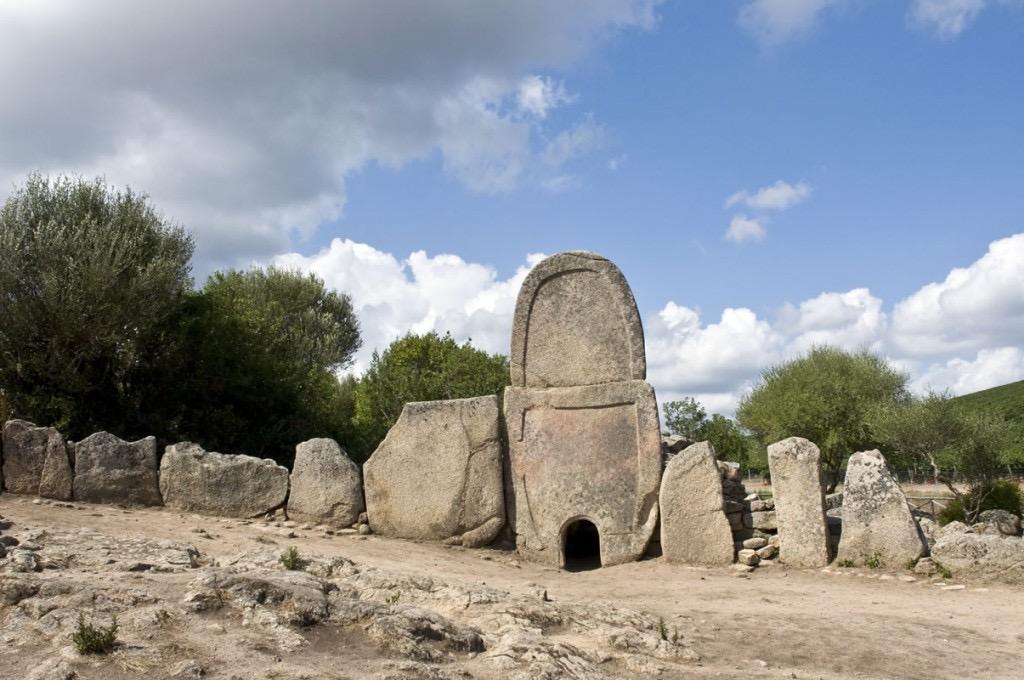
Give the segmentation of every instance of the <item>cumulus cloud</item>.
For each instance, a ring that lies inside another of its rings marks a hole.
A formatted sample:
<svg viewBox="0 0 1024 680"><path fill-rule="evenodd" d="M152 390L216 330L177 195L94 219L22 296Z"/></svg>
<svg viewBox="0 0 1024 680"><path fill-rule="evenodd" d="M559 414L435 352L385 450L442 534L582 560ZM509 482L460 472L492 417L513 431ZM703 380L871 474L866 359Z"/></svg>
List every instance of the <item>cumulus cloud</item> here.
<svg viewBox="0 0 1024 680"><path fill-rule="evenodd" d="M382 350L392 341L408 332L423 333L433 330L443 333L450 332L459 341L472 340L474 345L489 352L508 354L513 311L519 288L532 267L543 258L543 254L529 254L511 277L502 280L492 266L468 262L452 254L427 255L424 251L415 251L403 260L365 244L345 239L334 239L327 247L312 255L292 253L277 256L271 261L278 266L316 273L330 288L350 294L361 324L364 345L356 357L354 371L365 370L374 349Z"/></svg>
<svg viewBox="0 0 1024 680"><path fill-rule="evenodd" d="M110 182L145 190L166 213L196 231L200 256L220 264L238 264L288 250L294 239L341 215L346 203L345 177L371 162L394 168L439 151L446 169L474 192L506 191L562 173L545 163L585 151L585 143L562 143L562 152L545 153L545 144L563 130L551 123L550 111L573 102L563 83L539 73L568 67L616 30L653 27L657 0L572 0L552 4L540 0L407 2L283 3L230 0L214 3L191 0L145 6L125 0L0 2L0 89L6 93L0 108L0 193L34 170L104 175Z"/></svg>
<svg viewBox="0 0 1024 680"><path fill-rule="evenodd" d="M740 8L738 24L765 46L776 46L809 32L819 23L821 14L828 8L837 4L839 0L751 0Z"/></svg>
<svg viewBox="0 0 1024 680"><path fill-rule="evenodd" d="M744 189L732 194L725 202L726 209L740 204L752 210L785 210L802 202L810 196L812 189L806 182L800 181L794 185L779 179L775 184L761 188L753 192Z"/></svg>
<svg viewBox="0 0 1024 680"><path fill-rule="evenodd" d="M1021 328L1024 255L1024 233L991 243L988 253L966 268L953 270L944 282L929 284L895 304L891 310L866 288L824 293L798 303L782 305L775 313L765 317L746 307L731 307L705 321L700 310L670 301L644 319L649 378L662 402L687 396L698 398L710 411L731 414L764 369L826 343L852 351L867 349L885 356L893 366L910 374L915 391L949 390L958 395L1024 378L1024 333ZM356 358L355 370L364 370L374 349L382 349L405 332L449 332L460 341L472 339L473 344L490 352L508 353L514 305L522 280L544 256L530 253L510 276L502 277L489 265L469 262L453 254L430 255L420 250L402 258L350 240L337 239L312 256L292 253L273 258L274 264L316 273L333 289L350 293L362 324L365 344ZM905 343L907 309L926 309L915 332L926 334L929 328L947 325L989 329L944 352L923 351L920 345Z"/></svg>
<svg viewBox="0 0 1024 680"><path fill-rule="evenodd" d="M1024 335L1024 233L991 242L985 255L966 268L954 268L943 281L928 284L912 295L896 304L893 312L892 345L903 355L924 356L1020 343Z"/></svg>
<svg viewBox="0 0 1024 680"><path fill-rule="evenodd" d="M759 241L764 239L766 235L766 231L760 219L753 218L743 215L737 215L732 219L725 235L725 238L736 243L743 243L749 241Z"/></svg>

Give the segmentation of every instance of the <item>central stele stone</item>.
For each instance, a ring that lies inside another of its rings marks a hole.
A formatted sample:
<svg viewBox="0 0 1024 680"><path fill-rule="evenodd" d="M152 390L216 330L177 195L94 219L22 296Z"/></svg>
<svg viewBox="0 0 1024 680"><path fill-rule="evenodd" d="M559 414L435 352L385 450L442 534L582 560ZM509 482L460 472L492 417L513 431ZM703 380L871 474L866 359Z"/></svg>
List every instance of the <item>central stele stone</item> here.
<svg viewBox="0 0 1024 680"><path fill-rule="evenodd" d="M506 389L504 410L509 441L510 515L518 549L528 557L566 567L566 540L587 522L597 529L601 565L610 565L639 559L645 550L657 520L657 495L660 477L660 436L656 401L652 387L647 383L642 325L631 290L617 266L595 253L565 252L546 259L533 268L519 292L514 320L510 363L512 386Z"/></svg>

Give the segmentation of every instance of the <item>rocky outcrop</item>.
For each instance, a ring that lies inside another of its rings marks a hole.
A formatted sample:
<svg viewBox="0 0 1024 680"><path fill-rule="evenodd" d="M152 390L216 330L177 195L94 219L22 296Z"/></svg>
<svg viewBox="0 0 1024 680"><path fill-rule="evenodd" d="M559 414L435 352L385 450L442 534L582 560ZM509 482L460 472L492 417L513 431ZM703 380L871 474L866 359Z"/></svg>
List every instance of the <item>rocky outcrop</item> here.
<svg viewBox="0 0 1024 680"><path fill-rule="evenodd" d="M470 547L485 545L493 540L504 525L504 509L497 397L406 403L399 419L364 466L366 504L369 524L374 533L401 538L448 541Z"/></svg>
<svg viewBox="0 0 1024 680"><path fill-rule="evenodd" d="M133 442L128 442L106 432L98 432L81 441L69 444L75 458L74 499L85 502L151 506L162 504L158 480L157 445L154 436Z"/></svg>
<svg viewBox="0 0 1024 680"><path fill-rule="evenodd" d="M3 482L6 490L15 493L38 495L68 501L71 497L70 485L71 469L64 438L56 429L49 427L37 427L32 423L21 420L12 420L5 423L3 434Z"/></svg>
<svg viewBox="0 0 1024 680"><path fill-rule="evenodd" d="M853 453L848 462L842 504L842 530L837 559L859 565L868 560L893 568L901 568L925 554L925 546L910 510L904 493L888 468L885 459L878 450Z"/></svg>
<svg viewBox="0 0 1024 680"><path fill-rule="evenodd" d="M254 517L271 511L284 505L288 494L289 482L288 470L269 459L261 459L245 455L231 455L205 451L198 444L183 442L167 447L160 466L159 488L165 505L179 510L228 517Z"/></svg>
<svg viewBox="0 0 1024 680"><path fill-rule="evenodd" d="M337 528L344 528L356 523L364 508L363 492L359 468L333 439L319 438L300 443L296 448L295 460L291 474L287 512L289 519L325 525Z"/></svg>
<svg viewBox="0 0 1024 680"><path fill-rule="evenodd" d="M1024 539L990 534L976 534L959 523L952 523L960 526L948 525L941 530L931 552L932 559L957 577L996 581L1024 587Z"/></svg>
<svg viewBox="0 0 1024 680"><path fill-rule="evenodd" d="M719 472L713 447L709 442L701 442L690 446L670 460L663 475L659 499L661 518L661 547L667 561L712 566L727 565L733 562L733 536L723 510L723 498Z"/></svg>
<svg viewBox="0 0 1024 680"><path fill-rule="evenodd" d="M823 567L829 563L828 532L825 516L823 491L821 479L820 451L816 445L804 438L792 437L768 446L768 459L771 477L779 539L779 561L785 564L797 567Z"/></svg>

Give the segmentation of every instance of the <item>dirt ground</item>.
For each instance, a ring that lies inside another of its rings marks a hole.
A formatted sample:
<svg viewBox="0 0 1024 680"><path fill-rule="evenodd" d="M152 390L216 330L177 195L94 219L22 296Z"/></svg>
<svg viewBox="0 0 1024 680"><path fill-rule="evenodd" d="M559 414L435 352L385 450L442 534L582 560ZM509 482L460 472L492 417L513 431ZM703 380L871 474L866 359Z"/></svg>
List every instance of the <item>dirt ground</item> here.
<svg viewBox="0 0 1024 680"><path fill-rule="evenodd" d="M660 677L701 678L781 678L805 680L862 678L1014 680L1024 678L1024 591L998 585L944 582L903 572L883 573L855 569L793 570L775 564L744 575L729 569L702 569L669 565L661 558L574 574L519 560L515 553L493 549L475 550L367 536L325 534L321 531L254 522L201 517L160 509L124 509L75 503L64 506L33 503L31 498L0 494L0 514L16 524L11 532L37 530L52 533L76 531L84 527L103 535L189 542L214 563L227 561L240 553L261 547L278 552L294 545L302 555L341 556L357 564L415 578L425 577L468 588L485 586L515 593L545 592L556 605L603 604L645 612L681 629L699 658ZM305 643L285 653L241 655L223 646L223 658L230 661L232 675L214 665L205 677L269 678L292 677L274 670L285 661L328 668L343 674L308 674L293 677L374 677L366 659L375 653L353 637L335 629L308 633ZM0 678L23 678L38 656L69 653L68 649L0 647ZM75 666L81 678L169 677L133 670L131 664L107 665L97 661ZM183 589L188 578L182 573L138 575L154 588ZM475 677L504 677L469 660L460 667ZM619 670L601 677L640 677L646 674ZM572 637L571 631L544 631L554 640ZM13 615L12 608L0 604L0 624ZM62 572L39 575L60 580Z"/></svg>

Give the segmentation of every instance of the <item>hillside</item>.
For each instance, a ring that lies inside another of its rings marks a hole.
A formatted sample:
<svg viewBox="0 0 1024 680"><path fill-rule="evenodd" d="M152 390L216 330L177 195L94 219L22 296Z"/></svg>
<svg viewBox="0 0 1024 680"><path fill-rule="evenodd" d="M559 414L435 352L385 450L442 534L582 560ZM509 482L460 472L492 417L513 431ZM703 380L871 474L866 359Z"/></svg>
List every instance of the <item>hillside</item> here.
<svg viewBox="0 0 1024 680"><path fill-rule="evenodd" d="M1010 420L1024 424L1024 380L956 397L956 402L972 409L1001 413Z"/></svg>

